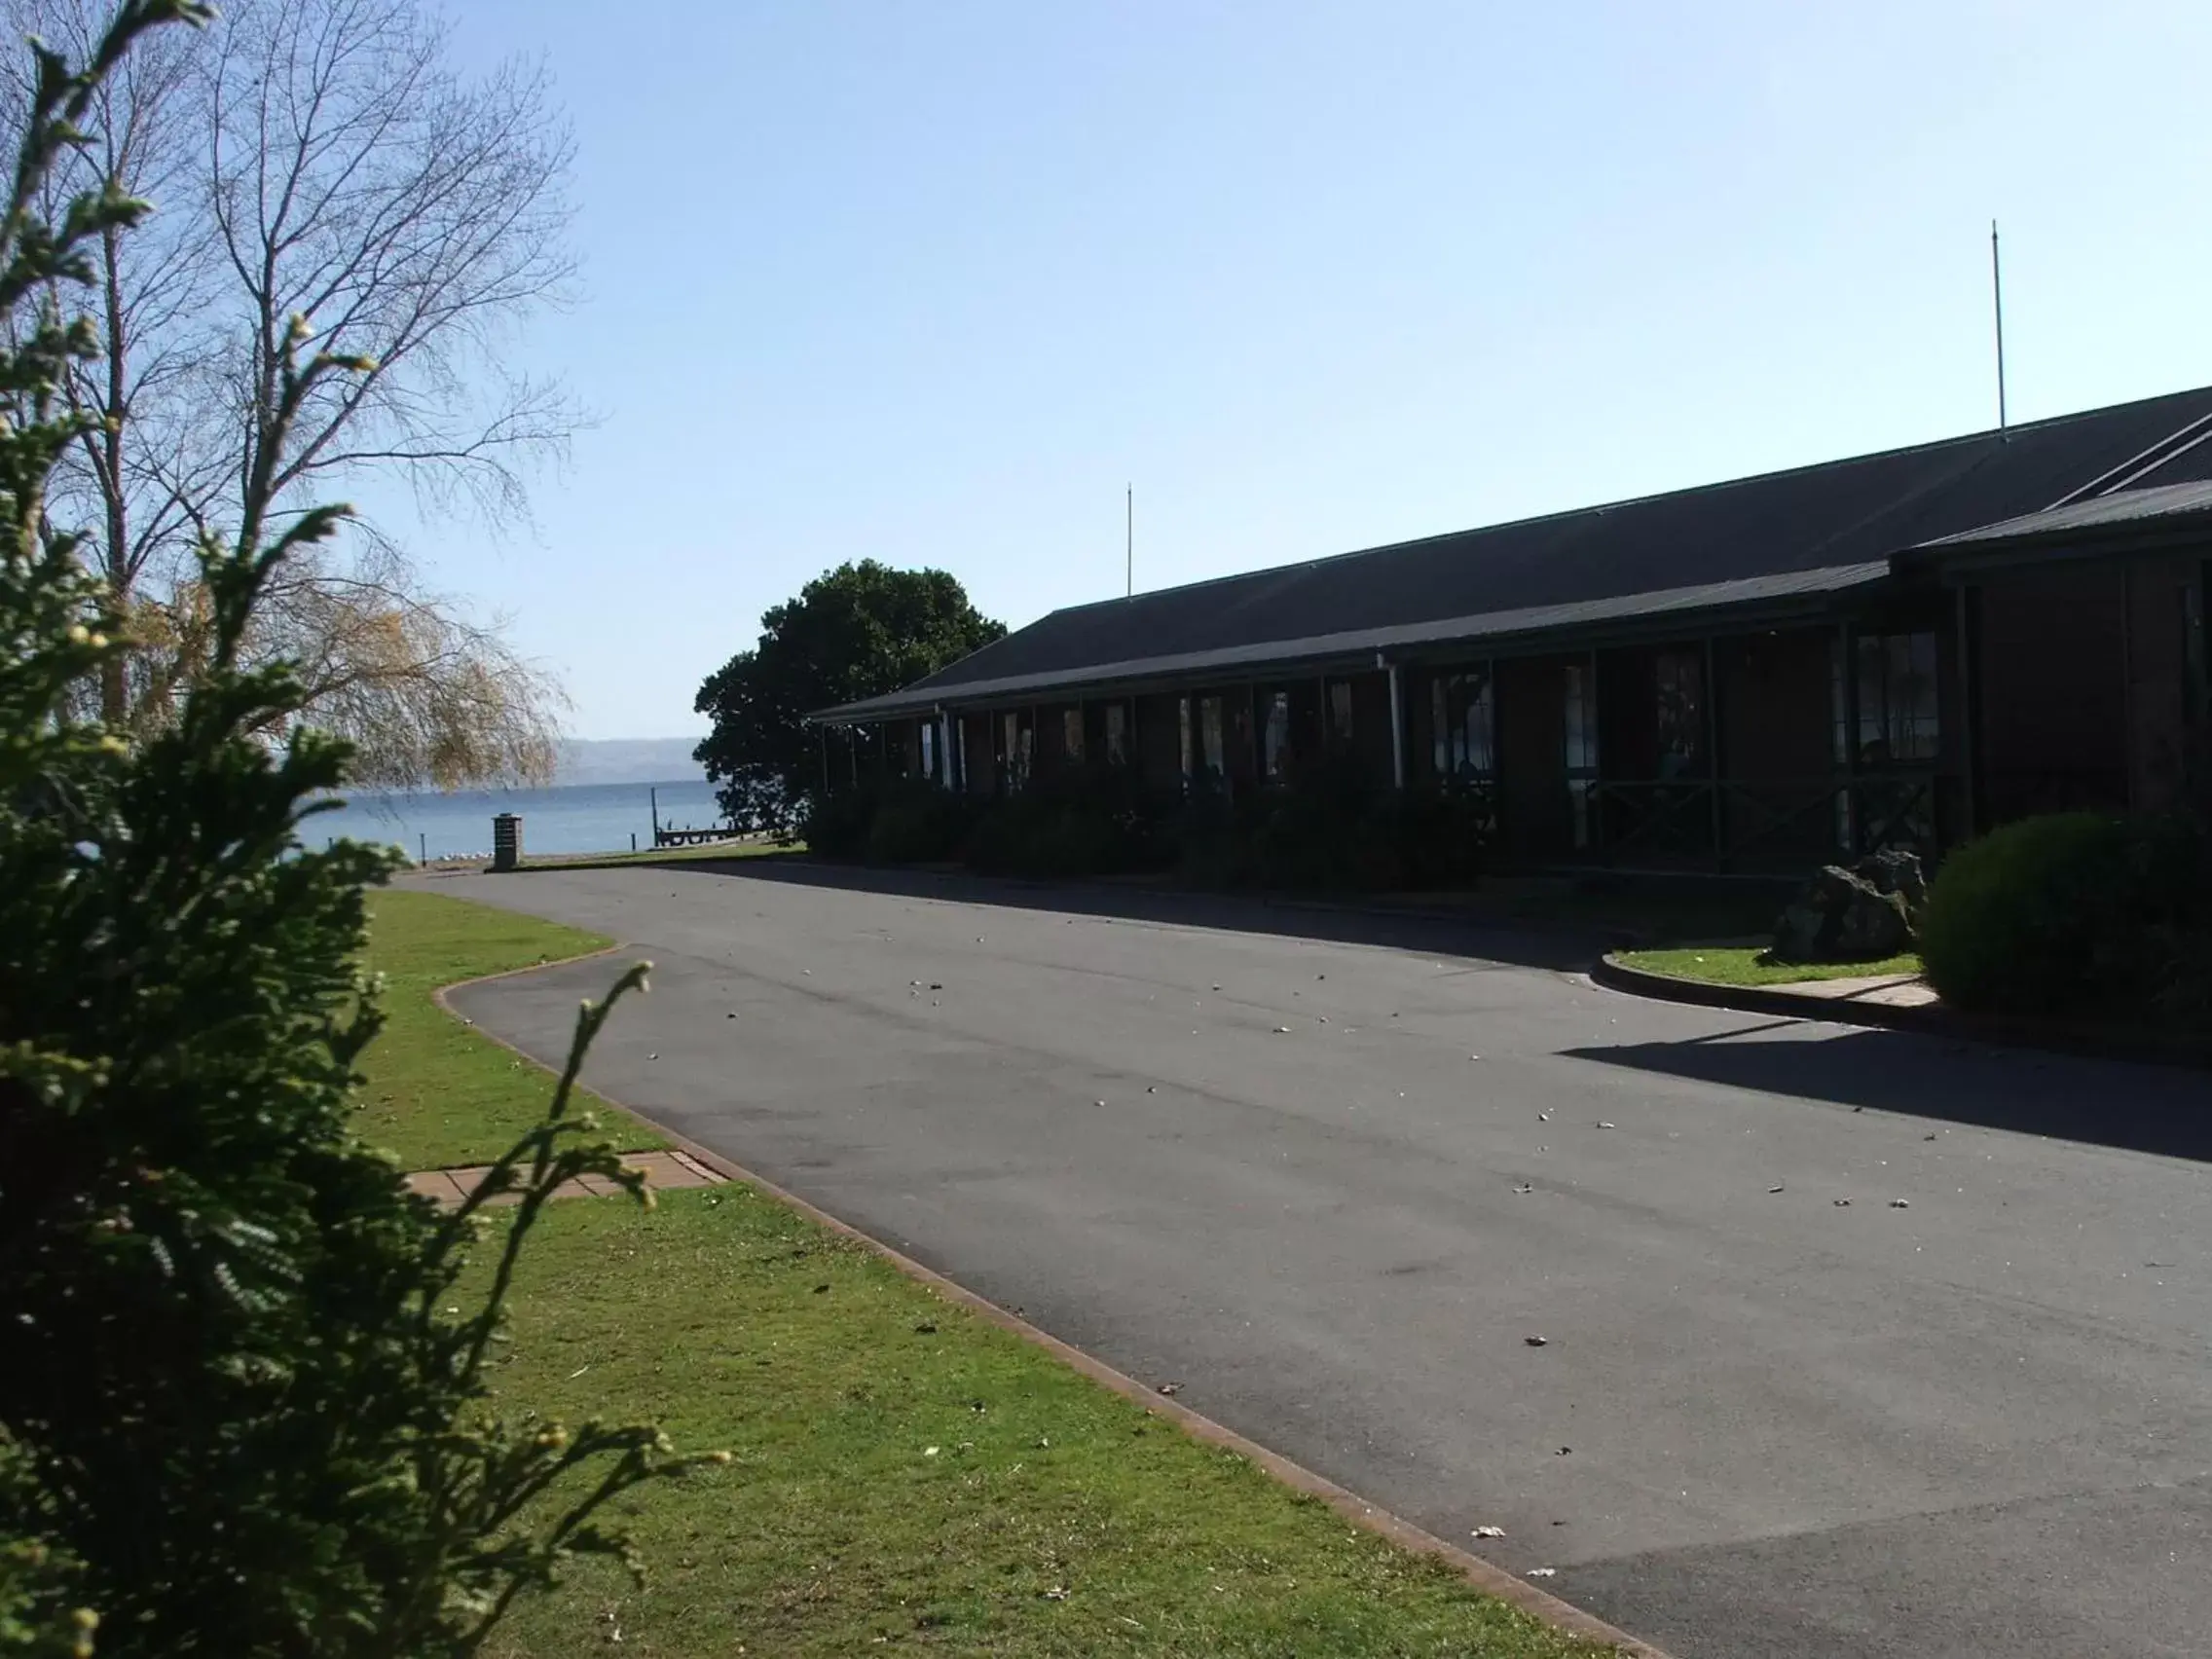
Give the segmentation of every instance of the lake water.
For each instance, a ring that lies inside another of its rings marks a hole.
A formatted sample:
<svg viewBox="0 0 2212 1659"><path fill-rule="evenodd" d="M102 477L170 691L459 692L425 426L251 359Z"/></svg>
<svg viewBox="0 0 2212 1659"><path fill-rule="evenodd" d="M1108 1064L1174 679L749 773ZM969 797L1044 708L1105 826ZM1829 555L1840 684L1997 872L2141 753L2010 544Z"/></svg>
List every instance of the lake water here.
<svg viewBox="0 0 2212 1659"><path fill-rule="evenodd" d="M313 815L301 826L302 842L314 847L341 836L399 847L409 859L489 857L493 839L492 817L504 811L520 815L524 855L628 851L633 834L639 847L650 847L654 796L662 828L706 828L723 821L712 785L699 779L655 784L576 785L542 789L395 793L354 793L341 808Z"/></svg>

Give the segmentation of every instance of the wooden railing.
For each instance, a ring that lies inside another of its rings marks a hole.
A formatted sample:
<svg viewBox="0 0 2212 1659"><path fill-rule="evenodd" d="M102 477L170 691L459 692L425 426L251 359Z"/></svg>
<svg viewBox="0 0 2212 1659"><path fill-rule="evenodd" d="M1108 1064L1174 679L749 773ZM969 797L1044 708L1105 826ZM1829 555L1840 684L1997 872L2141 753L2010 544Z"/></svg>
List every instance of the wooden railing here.
<svg viewBox="0 0 2212 1659"><path fill-rule="evenodd" d="M1677 778L1663 780L1601 780L1591 787L1598 804L1598 830L1589 853L1609 862L1639 855L1735 863L1767 851L1798 860L1815 848L1835 855L1907 844L1932 852L1939 832L1937 789L1945 775L1931 767L1797 779Z"/></svg>

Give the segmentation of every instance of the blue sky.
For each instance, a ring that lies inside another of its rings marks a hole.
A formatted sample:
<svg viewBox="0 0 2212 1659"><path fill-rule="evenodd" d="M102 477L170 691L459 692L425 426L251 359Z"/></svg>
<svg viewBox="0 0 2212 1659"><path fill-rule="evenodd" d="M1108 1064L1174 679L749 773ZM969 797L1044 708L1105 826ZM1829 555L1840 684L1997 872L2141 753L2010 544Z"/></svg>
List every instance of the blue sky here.
<svg viewBox="0 0 2212 1659"><path fill-rule="evenodd" d="M519 645L565 675L586 738L689 733L698 680L756 636L758 612L846 558L945 567L1009 624L1122 590L1124 484L1136 486L1136 582L1147 588L1992 425L1987 227L2003 220L2011 413L2021 420L2212 382L2212 126L2202 119L2212 11L2197 0L1780 4L1074 3L467 0L453 11L466 58L542 55L574 120L584 299L518 344L518 360L559 374L602 418L537 489L535 528L442 522L405 530L439 584L511 617Z"/></svg>

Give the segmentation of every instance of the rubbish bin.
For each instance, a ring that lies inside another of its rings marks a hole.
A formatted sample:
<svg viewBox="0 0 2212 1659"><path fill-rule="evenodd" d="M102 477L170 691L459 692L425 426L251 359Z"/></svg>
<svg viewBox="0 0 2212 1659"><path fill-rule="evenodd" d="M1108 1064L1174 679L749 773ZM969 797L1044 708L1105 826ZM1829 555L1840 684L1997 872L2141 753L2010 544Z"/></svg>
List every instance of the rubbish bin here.
<svg viewBox="0 0 2212 1659"><path fill-rule="evenodd" d="M522 850L522 818L512 813L499 813L493 818L494 843L493 867L495 871L512 871L518 868Z"/></svg>

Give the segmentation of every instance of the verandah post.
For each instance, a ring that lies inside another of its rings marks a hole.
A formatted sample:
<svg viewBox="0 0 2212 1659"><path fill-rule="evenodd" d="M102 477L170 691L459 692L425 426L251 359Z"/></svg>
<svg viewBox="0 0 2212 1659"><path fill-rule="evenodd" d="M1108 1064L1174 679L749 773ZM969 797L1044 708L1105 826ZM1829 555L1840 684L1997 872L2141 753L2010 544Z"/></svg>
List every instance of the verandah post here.
<svg viewBox="0 0 2212 1659"><path fill-rule="evenodd" d="M1847 618L1837 624L1837 645L1843 723L1842 759L1844 771L1844 851L1855 858L1860 849L1861 815L1858 786L1860 721L1857 667L1851 624Z"/></svg>
<svg viewBox="0 0 2212 1659"><path fill-rule="evenodd" d="M1724 836L1724 806L1721 789L1719 696L1715 643L1710 633L1704 642L1705 709L1713 854L1716 868L1724 868L1727 863Z"/></svg>
<svg viewBox="0 0 2212 1659"><path fill-rule="evenodd" d="M1394 789L1402 793L1407 783L1405 745L1405 715L1401 666L1395 662L1385 663L1379 651L1378 666L1386 667L1388 682Z"/></svg>
<svg viewBox="0 0 2212 1659"><path fill-rule="evenodd" d="M1974 700L1975 679L1972 656L1969 590L1964 583L1955 589L1956 604L1957 709L1959 727L1958 753L1960 757L1961 785L1960 830L1962 841L1972 838L1976 829L1976 754L1974 740Z"/></svg>

